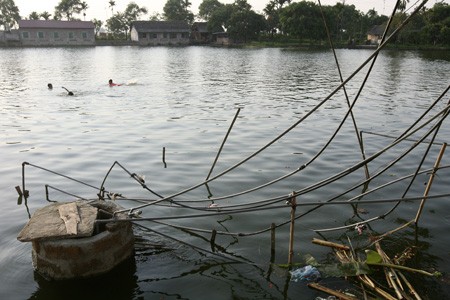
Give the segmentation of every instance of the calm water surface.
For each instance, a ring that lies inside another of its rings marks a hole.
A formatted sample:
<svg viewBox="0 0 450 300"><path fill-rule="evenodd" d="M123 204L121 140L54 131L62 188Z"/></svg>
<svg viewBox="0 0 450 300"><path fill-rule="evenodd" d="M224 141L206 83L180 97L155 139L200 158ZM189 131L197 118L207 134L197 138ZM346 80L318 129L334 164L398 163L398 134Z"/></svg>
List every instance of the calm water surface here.
<svg viewBox="0 0 450 300"><path fill-rule="evenodd" d="M305 283L290 281L286 270L271 267L270 233L241 237L219 235L216 240L220 252L246 263L235 264L156 234L136 233L165 248L137 251L134 259L107 275L84 281L50 282L33 272L30 243L20 243L15 238L28 220L28 214L45 205L45 183L81 197L95 198L97 191L35 168L26 168L27 189L31 192L27 207L17 204L17 194L14 187L21 184L21 163L26 161L99 187L110 167L116 160L131 172L144 175L148 186L163 196L171 195L204 181L236 112L240 111L211 176L220 173L256 152L310 112L339 85L339 76L331 51L298 51L278 49L222 49L198 47L175 48L97 47L79 48L0 49L0 150L1 156L0 183L2 211L0 217L0 299L13 299L236 299L313 299L322 294L308 288ZM388 136L398 136L424 112L449 84L450 58L447 53L386 51L380 55L354 109L355 120L362 133L366 156L370 156L393 141ZM176 198L186 201L221 197L250 189L288 174L312 159L329 140L348 110L343 91L339 91L304 121L253 159L214 181ZM424 299L442 299L450 293L447 274L450 270L449 246L450 206L448 198L427 202L418 231L407 229L395 234L383 244L391 257L409 247L419 250L412 263L415 267L445 273L442 280L413 276L412 281ZM384 220L371 223L369 232L359 235L353 230L333 231L320 236L311 230L340 226L377 216L388 210L392 205L360 205L364 214L356 215L350 206L327 206L306 215L296 222L295 261L302 262L301 255L308 253L325 262L330 256L329 250L310 243L314 237L345 243L351 238L354 247L367 245L370 234L380 234L393 229L414 217L417 210L417 201L401 205ZM359 162L361 155L352 121L348 119L328 148L304 170L270 186L247 194L214 202L220 206L257 201L303 189ZM252 233L289 220L290 209L283 209L203 218L166 221L172 224L235 233ZM114 168L106 183L107 189L131 197L158 199L137 184L121 168ZM304 195L298 201L326 201L365 179L362 169L345 178ZM370 184L372 188L415 171L426 149L423 144ZM210 251L209 234L192 234L159 224L147 223L152 229ZM338 50L337 55L345 79L373 52L364 50ZM288 226L277 229L274 263L286 263L288 254ZM444 121L422 169L431 168L442 143L450 141L449 123ZM402 143L368 165L373 174L411 146L411 141ZM367 199L400 198L409 183L404 181L370 195ZM449 193L450 170L443 169L434 181L431 194ZM144 216L174 216L194 213L170 207L144 208ZM422 196L429 175L418 175L407 196ZM367 70L367 66L347 86L347 93L353 101ZM323 284L343 290L347 285L341 278L325 278ZM50 199L62 201L73 200L70 196L51 190ZM449 100L448 95L430 112L430 116L441 110ZM110 78L125 85L111 88L106 84ZM359 188L339 199L345 200L361 192ZM197 207L206 207L212 202L194 202ZM448 155L444 155L441 165L450 165ZM122 206L131 207L137 203L121 201ZM67 96L63 86L74 92L75 96ZM297 214L306 211L307 207L299 207ZM47 83L53 83L53 90L47 90ZM423 130L411 138L422 136Z"/></svg>

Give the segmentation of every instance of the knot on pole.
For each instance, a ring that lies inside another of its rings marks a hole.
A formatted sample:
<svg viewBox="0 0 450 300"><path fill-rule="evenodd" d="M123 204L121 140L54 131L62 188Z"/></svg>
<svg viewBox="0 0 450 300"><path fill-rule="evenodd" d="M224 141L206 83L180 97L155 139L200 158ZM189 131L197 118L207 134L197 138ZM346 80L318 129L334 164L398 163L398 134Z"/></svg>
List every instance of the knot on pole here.
<svg viewBox="0 0 450 300"><path fill-rule="evenodd" d="M294 209L295 209L297 205L296 201L296 197L295 192L291 192L293 193L289 194L289 198L286 200L286 204L290 206Z"/></svg>

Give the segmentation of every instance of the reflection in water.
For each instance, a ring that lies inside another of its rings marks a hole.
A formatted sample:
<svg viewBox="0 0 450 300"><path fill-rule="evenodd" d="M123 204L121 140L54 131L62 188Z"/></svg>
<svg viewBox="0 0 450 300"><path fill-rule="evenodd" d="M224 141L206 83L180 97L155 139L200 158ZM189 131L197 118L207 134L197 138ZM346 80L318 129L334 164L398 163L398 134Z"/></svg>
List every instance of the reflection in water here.
<svg viewBox="0 0 450 300"><path fill-rule="evenodd" d="M132 299L140 297L142 293L137 283L138 277L136 274L136 264L133 256L115 268L110 273L92 278L75 280L51 281L44 278L37 272L34 273L34 278L38 285L38 290L31 295L30 299L119 299Z"/></svg>

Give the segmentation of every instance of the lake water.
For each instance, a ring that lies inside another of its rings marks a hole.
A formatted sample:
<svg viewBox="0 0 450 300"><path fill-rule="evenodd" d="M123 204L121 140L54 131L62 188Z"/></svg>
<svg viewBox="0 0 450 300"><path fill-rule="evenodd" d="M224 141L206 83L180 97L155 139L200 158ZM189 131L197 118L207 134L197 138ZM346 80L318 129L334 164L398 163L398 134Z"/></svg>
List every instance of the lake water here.
<svg viewBox="0 0 450 300"><path fill-rule="evenodd" d="M331 51L316 51L276 49L232 49L201 47L166 48L110 47L87 48L44 48L0 49L0 151L1 155L0 184L2 210L0 216L0 299L257 299L312 299L325 295L307 287L305 282L291 282L287 271L270 264L286 264L288 255L289 227L283 226L276 229L275 254L271 257L270 232L251 234L289 220L290 207L244 213L168 220L163 222L210 231L191 233L161 224L146 222L141 224L170 237L135 230L147 240L164 247L136 251L135 258L109 274L92 279L60 282L47 281L32 270L31 244L18 242L16 237L34 211L46 204L45 185L51 185L49 199L68 202L76 197L95 198L98 191L63 177L30 166L26 167L26 187L30 194L26 205L18 203L15 187L22 185L22 162L27 162L99 187L112 164L117 161L131 173L144 174L147 186L160 195L171 196L195 186L199 187L173 198L197 209L182 209L175 205L142 208L144 217L171 217L199 214L212 203L223 209L230 205L261 201L302 191L296 202L326 201L339 195L338 200L347 200L362 192L362 187L340 195L365 179L364 170L360 169L336 181L314 189L309 187L360 162L362 157L351 118L347 119L330 145L318 157L314 158L335 132L349 107L342 89L317 108L341 82ZM378 57L370 76L353 109L355 121L362 136L366 157L370 156L388 145L418 119L449 85L450 57L448 52L384 51ZM391 203L358 205L358 213L349 205L324 206L298 219L295 226L294 261L302 264L304 254L311 254L321 262L330 262L331 250L310 243L314 237L348 244L349 237L354 248L368 246L370 235L383 234L414 218L418 207L418 201L407 201L384 219L370 223L368 230L359 235L353 228L316 234L313 229L338 227L381 215L392 207ZM444 299L450 292L448 276L450 269L450 203L448 197L427 200L417 231L413 227L397 232L381 243L388 255L393 256L410 247L417 251L410 266L429 271L439 270L445 276L440 279L411 276L413 284L424 299ZM105 182L106 189L130 198L160 199L137 184L117 165ZM427 144L422 144L369 184L369 189L413 173L424 155ZM397 158L425 133L430 125L369 163L369 172L374 174ZM372 54L372 50L336 50L343 77L347 78ZM420 170L432 168L442 144L450 141L449 121L445 120ZM366 196L361 200L402 198L410 181L403 180ZM442 169L435 178L429 195L449 194L450 170ZM354 100L369 68L365 67L345 86L350 102ZM405 197L421 197L430 174L418 175ZM191 248L186 243L211 251L210 238L212 228L219 232L250 234L246 236L218 234L215 240L217 255ZM212 181L203 185L232 121L239 109L239 113L211 174ZM352 288L341 278L330 277L322 280L323 285L338 289ZM427 114L426 121L445 107L450 98L448 94ZM444 154L440 166L449 166L449 154ZM124 207L138 206L136 202L120 200ZM297 216L314 206L298 206ZM109 87L107 83L110 78L123 86ZM62 86L74 92L71 98ZM47 83L53 83L53 90L47 90ZM57 188L77 196L59 193ZM230 257L243 263L230 263ZM272 181L271 185L251 190ZM295 172L304 163L305 169ZM227 197L248 190L245 194ZM276 182L289 173L293 175Z"/></svg>

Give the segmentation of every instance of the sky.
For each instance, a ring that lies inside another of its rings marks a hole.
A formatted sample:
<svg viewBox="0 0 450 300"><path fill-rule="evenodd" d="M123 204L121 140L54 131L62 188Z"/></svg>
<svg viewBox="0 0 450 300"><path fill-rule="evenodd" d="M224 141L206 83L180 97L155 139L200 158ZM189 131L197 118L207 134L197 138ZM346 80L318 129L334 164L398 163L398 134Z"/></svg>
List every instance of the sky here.
<svg viewBox="0 0 450 300"><path fill-rule="evenodd" d="M396 0L343 0L339 1L333 0L321 0L321 5L334 5L338 2L345 2L346 5L355 5L356 9L364 13L371 9L375 9L379 14L390 15ZM30 0L14 0L15 4L19 8L19 12L22 17L28 17L31 12L35 11L39 13L46 11L53 15L54 9L61 0L46 0L42 1ZM109 7L109 0L83 0L88 4L88 8L86 12L86 20L91 20L95 18L104 21L111 17L111 10ZM133 2L137 3L140 7L146 7L150 15L157 13L163 14L163 8L167 0L115 0L114 12L119 11L124 11L128 3ZM247 0L248 2L256 12L263 13L264 8L270 0ZM190 8L194 14L198 14L198 8L202 0L190 0L192 4ZM233 3L235 0L219 0L222 4ZM429 0L429 7L442 0ZM144 15L141 19L145 20L149 17ZM446 0L443 2L450 4L450 0ZM410 0L409 3L415 3L415 0ZM83 19L82 14L78 18ZM318 0L308 0L316 2ZM293 2L299 2L294 0Z"/></svg>

